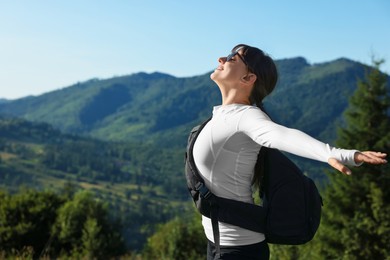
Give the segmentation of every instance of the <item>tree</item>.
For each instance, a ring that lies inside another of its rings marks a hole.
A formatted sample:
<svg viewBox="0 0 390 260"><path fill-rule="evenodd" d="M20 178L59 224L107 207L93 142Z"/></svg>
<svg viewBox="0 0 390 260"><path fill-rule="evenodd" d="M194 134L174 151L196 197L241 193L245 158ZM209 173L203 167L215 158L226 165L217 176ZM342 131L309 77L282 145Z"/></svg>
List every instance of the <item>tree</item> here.
<svg viewBox="0 0 390 260"><path fill-rule="evenodd" d="M322 223L318 235L320 254L326 259L387 259L390 255L390 191L388 187L390 178L390 170L389 165L381 166L364 165L353 169L353 175L349 177L336 172L329 173L329 185L324 192L324 211ZM346 124L344 128L339 129L338 135L337 146L345 148L355 148L361 150L372 150L386 152L390 151L390 98L388 82L388 76L380 72L379 68L383 61L373 60L373 66L367 74L365 79L358 82L357 90L350 99L350 103L345 113Z"/></svg>
<svg viewBox="0 0 390 260"><path fill-rule="evenodd" d="M195 213L191 220L186 220L178 218L172 220L165 224L160 226L157 232L149 238L146 245L142 256L146 259L177 260L181 259L196 260L205 258L206 252L207 241L203 232L203 228L201 226L201 221L199 218L199 214Z"/></svg>
<svg viewBox="0 0 390 260"><path fill-rule="evenodd" d="M104 240L101 239L101 235L102 229L99 225L96 219L94 218L89 217L84 224L84 228L82 231L82 236L81 240L83 244L84 250L89 259L91 259L99 255L101 249L104 245Z"/></svg>
<svg viewBox="0 0 390 260"><path fill-rule="evenodd" d="M26 247L32 248L34 257L38 257L44 249L45 245L50 238L50 229L56 218L56 211L63 202L61 198L52 192L38 192L30 190L22 190L14 195L9 195L4 193L0 194L0 250L10 254L13 251L19 251Z"/></svg>
<svg viewBox="0 0 390 260"><path fill-rule="evenodd" d="M54 250L62 250L76 257L87 256L90 258L104 259L123 254L125 251L124 241L120 233L120 227L109 218L108 209L102 202L95 200L90 192L82 191L75 194L74 198L66 202L58 211L58 216L53 228L53 235L55 238L53 244Z"/></svg>
<svg viewBox="0 0 390 260"><path fill-rule="evenodd" d="M68 192L61 195L48 191L21 190L11 195L0 190L0 258L15 259L20 257L24 259L46 257L55 258L60 257L80 259L86 257L90 259L109 259L124 254L126 249L120 230L119 222L115 222L111 217L105 204L95 199L90 192L82 191L72 196Z"/></svg>

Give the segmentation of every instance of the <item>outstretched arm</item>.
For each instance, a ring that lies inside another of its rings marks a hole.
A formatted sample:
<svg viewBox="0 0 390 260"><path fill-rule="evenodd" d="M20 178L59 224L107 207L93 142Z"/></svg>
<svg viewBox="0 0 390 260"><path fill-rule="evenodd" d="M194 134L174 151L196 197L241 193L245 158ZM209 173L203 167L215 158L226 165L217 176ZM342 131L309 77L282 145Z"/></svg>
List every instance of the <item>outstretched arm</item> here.
<svg viewBox="0 0 390 260"><path fill-rule="evenodd" d="M356 152L354 156L354 161L355 159L356 164L366 163L373 164L383 164L387 163L387 160L385 159L387 155L386 153L377 152L369 151L366 151L362 152ZM337 170L345 174L350 175L352 174L351 170L336 159L334 158L329 158L328 162L330 166L331 166Z"/></svg>
<svg viewBox="0 0 390 260"><path fill-rule="evenodd" d="M263 112L258 109L254 108L246 110L239 122L238 129L248 135L254 141L263 146L277 149L303 157L324 162L328 162L332 167L345 174L350 175L352 171L344 165L358 166L363 163L378 164L388 163L385 159L387 154L379 152L368 151L362 152L356 150L342 149L333 147L318 140L296 129L292 129L275 123Z"/></svg>

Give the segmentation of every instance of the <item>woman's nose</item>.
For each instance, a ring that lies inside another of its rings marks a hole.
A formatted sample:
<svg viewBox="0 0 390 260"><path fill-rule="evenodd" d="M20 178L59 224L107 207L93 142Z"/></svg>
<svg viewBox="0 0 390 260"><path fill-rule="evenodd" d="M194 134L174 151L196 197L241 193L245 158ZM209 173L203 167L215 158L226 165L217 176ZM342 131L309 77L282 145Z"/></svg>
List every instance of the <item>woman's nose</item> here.
<svg viewBox="0 0 390 260"><path fill-rule="evenodd" d="M218 60L218 62L222 63L222 64L226 62L226 57L219 57Z"/></svg>

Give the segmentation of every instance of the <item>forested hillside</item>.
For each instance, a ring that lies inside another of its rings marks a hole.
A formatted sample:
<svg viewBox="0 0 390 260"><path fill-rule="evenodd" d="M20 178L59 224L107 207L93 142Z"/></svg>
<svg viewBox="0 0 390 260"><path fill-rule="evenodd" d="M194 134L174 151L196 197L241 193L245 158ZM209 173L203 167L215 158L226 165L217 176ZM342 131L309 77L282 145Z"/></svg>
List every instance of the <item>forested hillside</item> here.
<svg viewBox="0 0 390 260"><path fill-rule="evenodd" d="M21 119L7 118L1 117L0 122L0 188L12 192L16 192L22 187L38 190L51 190L59 192L70 185L76 190L89 190L94 193L96 197L108 203L113 217L120 219L123 223L128 245L132 248L140 248L148 234L154 231L153 226L185 211L189 206L187 193L184 183L181 164L183 156L182 151L165 148L157 148L142 144L120 143L110 143L93 139L64 134L45 123L32 123Z"/></svg>
<svg viewBox="0 0 390 260"><path fill-rule="evenodd" d="M138 73L131 75L101 80L97 79L77 83L71 86L35 97L31 96L0 104L0 114L21 117L31 121L48 123L66 133L88 136L102 140L134 142L142 142L142 144L154 144L163 147L184 149L188 131L194 126L209 116L213 106L220 104L220 95L216 85L209 79L209 74L185 78L177 78L163 73ZM356 88L358 80L364 77L367 67L351 60L341 59L325 63L311 65L303 58L277 60L280 78L277 88L265 102L265 106L273 120L287 126L300 129L307 133L333 145L338 127L343 125L342 114L348 103L348 99ZM310 175L318 179L323 179L323 164L296 158L301 168Z"/></svg>
<svg viewBox="0 0 390 260"><path fill-rule="evenodd" d="M162 145L168 147L184 147L187 133L190 128L210 115L213 106L220 104L220 96L217 87L209 78L209 74L186 78L178 78L160 73L139 73L131 75L102 80L97 79L81 82L65 88L34 97L28 97L0 104L0 113L24 118L28 120L46 122L65 132L92 136L100 139L120 141L140 141ZM266 107L275 120L286 125L299 128L317 137L322 137L329 141L335 139L336 125L340 123L341 115L348 103L348 98L356 87L357 79L364 77L364 65L345 59L339 59L331 62L311 65L303 58L277 60L280 78L276 91L266 100Z"/></svg>

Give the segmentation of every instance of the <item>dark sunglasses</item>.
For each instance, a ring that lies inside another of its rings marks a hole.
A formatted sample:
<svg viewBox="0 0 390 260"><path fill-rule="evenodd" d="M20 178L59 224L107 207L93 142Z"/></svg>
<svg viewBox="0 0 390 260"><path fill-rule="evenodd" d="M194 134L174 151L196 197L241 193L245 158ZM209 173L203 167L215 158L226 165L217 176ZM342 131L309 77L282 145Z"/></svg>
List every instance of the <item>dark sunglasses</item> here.
<svg viewBox="0 0 390 260"><path fill-rule="evenodd" d="M238 49L230 54L226 57L226 62L229 62L233 57L237 55L243 62L246 66L248 70L248 71L253 72L253 70L251 66L250 67L248 63L245 59L238 51L242 48L238 48Z"/></svg>
<svg viewBox="0 0 390 260"><path fill-rule="evenodd" d="M238 53L240 52L236 51L234 52L233 52L226 57L226 62L230 62L228 61L232 60L233 57L237 55L243 62L245 65L249 67L248 63L246 61L242 55Z"/></svg>

